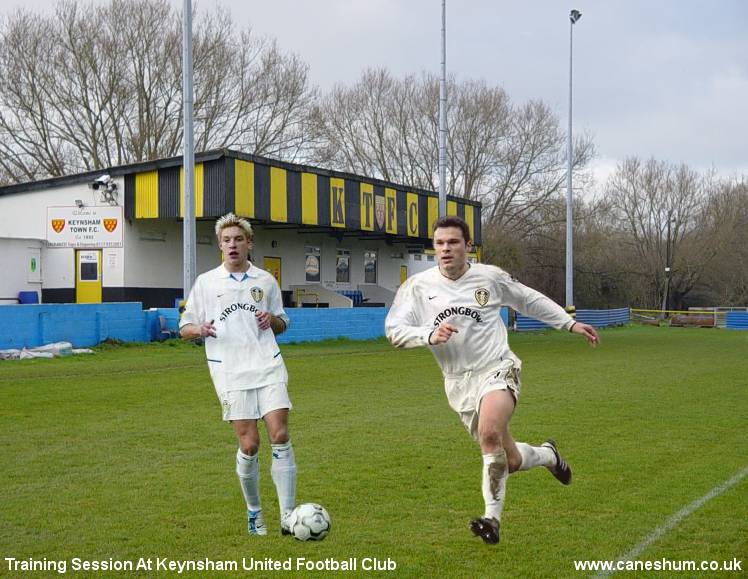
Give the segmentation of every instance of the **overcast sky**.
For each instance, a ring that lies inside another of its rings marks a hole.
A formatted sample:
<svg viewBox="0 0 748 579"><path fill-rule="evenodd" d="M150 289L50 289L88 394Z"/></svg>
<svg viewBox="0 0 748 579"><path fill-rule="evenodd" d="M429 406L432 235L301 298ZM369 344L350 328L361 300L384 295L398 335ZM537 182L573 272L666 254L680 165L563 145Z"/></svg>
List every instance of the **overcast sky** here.
<svg viewBox="0 0 748 579"><path fill-rule="evenodd" d="M741 0L583 0L566 3L558 0L447 0L447 69L459 79L481 79L503 87L515 103L538 98L550 104L566 128L568 116L569 10L576 7L584 15L574 28L574 131L587 131L594 137L598 156L594 163L596 174L603 178L619 160L631 155L688 164L699 169L714 167L723 175L748 174L748 2ZM251 26L259 34L276 38L283 49L299 54L309 64L312 81L324 91L338 83L353 83L365 67L386 67L398 75L428 71L440 73L441 0L248 0L241 2L221 2L234 14L237 27ZM1 10L4 14L21 5L32 10L52 10L55 0L4 0ZM216 2L208 0L198 3L199 11L212 10ZM183 6L181 0L170 0L177 8Z"/></svg>

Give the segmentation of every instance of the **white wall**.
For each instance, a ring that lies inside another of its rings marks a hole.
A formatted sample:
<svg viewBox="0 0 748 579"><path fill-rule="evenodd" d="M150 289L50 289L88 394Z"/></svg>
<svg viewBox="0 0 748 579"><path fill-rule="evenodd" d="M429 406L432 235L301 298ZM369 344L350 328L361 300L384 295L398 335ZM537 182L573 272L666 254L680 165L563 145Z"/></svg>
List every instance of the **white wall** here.
<svg viewBox="0 0 748 579"><path fill-rule="evenodd" d="M338 240L327 233L300 233L295 228L274 228L257 224L252 259L261 268L265 256L281 258L282 288L306 284L304 247L312 244L321 248L321 284L331 289L356 289L364 281L363 260L364 250L378 251L378 268L377 285L393 291L399 286L400 264L409 264L409 276L413 273L409 263L409 256L404 244L389 245L383 240L367 240L352 236ZM103 287L177 288L182 286L183 271L182 260L182 223L176 220L141 220L124 221L123 228L124 248L107 248L103 250ZM0 238L46 240L47 208L51 206L74 206L78 199L88 206L104 204L99 193L92 190L84 183L31 192L0 196ZM43 288L75 288L74 250L70 248L47 248L42 241ZM206 271L220 264L220 254L214 232L215 220L197 221L197 273ZM336 252L338 248L350 250L350 283L336 283ZM118 179L119 205L124 204L124 181ZM402 254L403 258L392 258L392 254Z"/></svg>
<svg viewBox="0 0 748 579"><path fill-rule="evenodd" d="M421 253L417 254L411 254L408 258L408 273L409 277L417 273L424 271L433 267L436 265L435 256L432 254L426 254ZM420 256L420 260L416 258Z"/></svg>
<svg viewBox="0 0 748 579"><path fill-rule="evenodd" d="M62 206L76 206L76 200L81 200L85 206L107 205L103 201L100 193L89 188L85 182L73 185L60 186L42 190L0 196L0 237L46 239L46 231L47 207ZM122 179L115 179L118 185L118 197L120 206L124 201L124 184Z"/></svg>
<svg viewBox="0 0 748 579"><path fill-rule="evenodd" d="M30 274L30 259L33 252L41 250L42 244L41 240L35 239L16 239L0 238L0 290L0 304L11 304L18 303L14 300L4 298L17 298L20 291L37 291L40 301L42 283L28 280L38 277ZM42 256L37 265L38 271L44 272L43 264L45 260Z"/></svg>
<svg viewBox="0 0 748 579"><path fill-rule="evenodd" d="M126 223L124 234L124 287L159 288L179 288L183 286L183 224L174 220L144 219ZM198 274L213 268L220 264L220 253L214 233L214 222L198 221L196 227L196 266Z"/></svg>
<svg viewBox="0 0 748 579"><path fill-rule="evenodd" d="M124 248L104 248L102 252L102 287L124 287Z"/></svg>
<svg viewBox="0 0 748 579"><path fill-rule="evenodd" d="M47 248L45 243L47 228L47 208L58 206L75 206L77 199L87 206L105 205L100 193L89 188L85 182L72 185L60 186L36 191L0 196L0 238L30 239L41 240L42 256L42 287L47 288L75 288L75 266L74 248ZM102 277L104 287L119 287L123 285L123 248L105 248L103 252ZM124 201L124 183L122 179L116 179L118 190L118 201L121 206ZM4 287L5 280L0 280L0 287Z"/></svg>
<svg viewBox="0 0 748 579"><path fill-rule="evenodd" d="M356 237L345 237L340 241L326 233L299 233L294 229L278 229L268 228L258 225L255 229L255 240L252 255L253 262L262 268L265 256L281 258L281 273L283 290L293 285L307 285L305 273L305 246L310 245L320 248L321 269L320 284L331 289L357 289L364 281L364 251L375 249L378 253L378 268L377 285L381 286L393 291L399 287L400 265L408 263L408 254L404 244L389 245L383 240L367 240ZM350 250L350 283L336 283L336 262L338 248ZM392 258L392 254L402 254L402 258Z"/></svg>
<svg viewBox="0 0 748 579"><path fill-rule="evenodd" d="M72 248L47 248L45 245L42 251L43 266L43 288L75 288L75 250ZM102 269L102 278L105 272Z"/></svg>

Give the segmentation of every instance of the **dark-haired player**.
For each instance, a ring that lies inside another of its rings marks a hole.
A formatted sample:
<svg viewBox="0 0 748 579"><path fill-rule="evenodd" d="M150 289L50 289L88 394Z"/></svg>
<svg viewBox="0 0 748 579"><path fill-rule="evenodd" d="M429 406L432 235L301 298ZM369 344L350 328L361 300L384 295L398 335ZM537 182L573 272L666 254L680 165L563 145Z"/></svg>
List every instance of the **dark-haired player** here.
<svg viewBox="0 0 748 579"><path fill-rule="evenodd" d="M600 341L594 327L573 320L560 306L542 294L521 284L500 268L483 264L470 264L467 259L470 243L469 228L463 219L446 215L435 222L433 240L438 266L414 275L401 286L385 322L386 336L395 347L429 346L443 373L446 393L450 406L459 414L464 425L480 446L483 457L482 492L485 503L484 515L470 521L470 529L486 543L497 543L508 473L544 465L563 485L571 483L571 469L560 456L553 439L535 447L513 439L508 429L520 392L520 359L509 349L506 329L500 316L501 306L507 306L556 328L582 336L593 346Z"/></svg>

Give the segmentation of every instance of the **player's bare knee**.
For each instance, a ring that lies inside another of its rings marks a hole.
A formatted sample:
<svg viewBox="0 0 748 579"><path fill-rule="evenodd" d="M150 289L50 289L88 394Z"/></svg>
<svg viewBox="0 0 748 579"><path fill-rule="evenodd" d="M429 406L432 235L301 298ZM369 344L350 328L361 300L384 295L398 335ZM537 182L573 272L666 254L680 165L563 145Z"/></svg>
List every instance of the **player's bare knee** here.
<svg viewBox="0 0 748 579"><path fill-rule="evenodd" d="M290 438L287 430L280 434L270 437L271 444L284 444L288 442Z"/></svg>
<svg viewBox="0 0 748 579"><path fill-rule="evenodd" d="M289 433L287 427L283 426L268 431L268 435L271 443L274 444L285 444L289 439Z"/></svg>
<svg viewBox="0 0 748 579"><path fill-rule="evenodd" d="M250 441L250 442L240 441L240 449L243 454L250 456L257 454L259 447L259 442Z"/></svg>
<svg viewBox="0 0 748 579"><path fill-rule="evenodd" d="M246 455L254 455L258 452L260 443L259 437L256 432L248 430L243 432L237 433L237 438L241 452Z"/></svg>
<svg viewBox="0 0 748 579"><path fill-rule="evenodd" d="M499 432L493 428L487 428L485 429L479 429L478 436L481 449L483 453L489 453L487 452L495 453L503 448L503 438L500 432Z"/></svg>

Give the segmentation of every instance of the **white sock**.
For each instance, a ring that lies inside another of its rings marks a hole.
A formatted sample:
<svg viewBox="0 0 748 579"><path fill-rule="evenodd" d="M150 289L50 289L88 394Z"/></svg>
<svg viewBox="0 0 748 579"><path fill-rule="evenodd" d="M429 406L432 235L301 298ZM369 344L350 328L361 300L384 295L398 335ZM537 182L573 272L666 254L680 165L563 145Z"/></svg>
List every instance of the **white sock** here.
<svg viewBox="0 0 748 579"><path fill-rule="evenodd" d="M295 507L296 482L296 468L293 448L290 439L287 443L281 444L272 444L272 461L271 474L277 491L281 515L291 510Z"/></svg>
<svg viewBox="0 0 748 579"><path fill-rule="evenodd" d="M538 447L534 447L524 443L516 442L516 446L522 458L522 462L519 469L524 471L539 466L552 467L556 464L556 459L554 453L550 448L542 446Z"/></svg>
<svg viewBox="0 0 748 579"><path fill-rule="evenodd" d="M483 454L482 494L485 502L485 517L500 520L504 503L508 468L505 450L503 449L496 453Z"/></svg>
<svg viewBox="0 0 748 579"><path fill-rule="evenodd" d="M239 478L240 484L245 501L249 510L257 511L261 509L259 493L259 467L258 454L250 455L246 455L238 448L236 458L236 471Z"/></svg>

